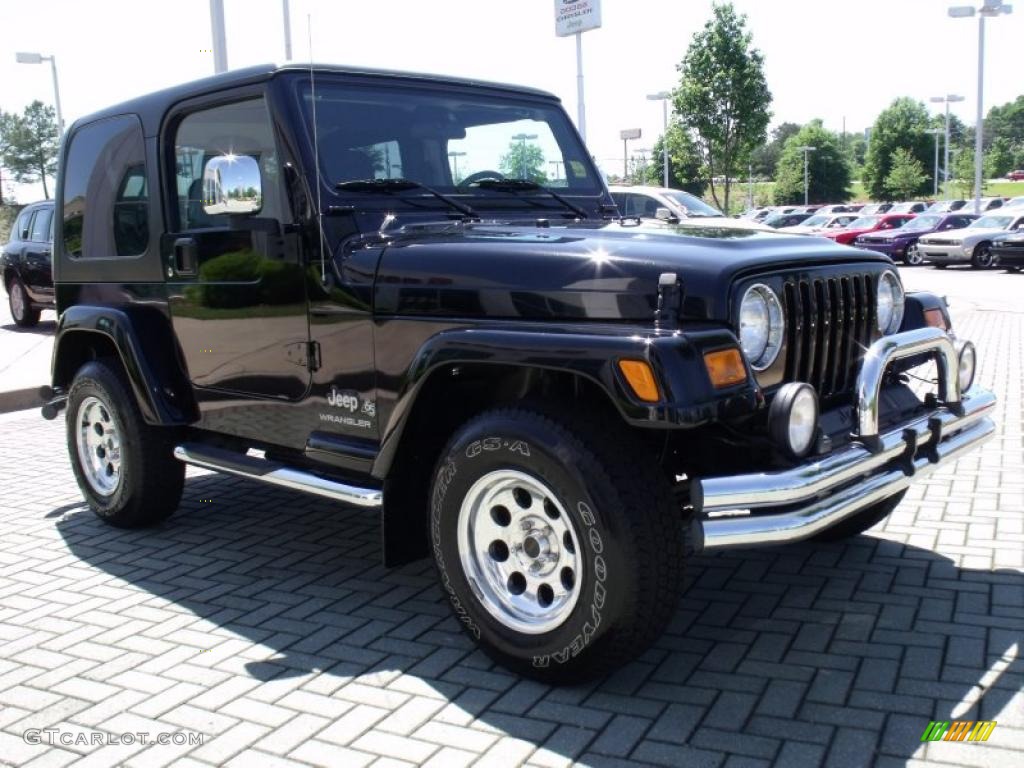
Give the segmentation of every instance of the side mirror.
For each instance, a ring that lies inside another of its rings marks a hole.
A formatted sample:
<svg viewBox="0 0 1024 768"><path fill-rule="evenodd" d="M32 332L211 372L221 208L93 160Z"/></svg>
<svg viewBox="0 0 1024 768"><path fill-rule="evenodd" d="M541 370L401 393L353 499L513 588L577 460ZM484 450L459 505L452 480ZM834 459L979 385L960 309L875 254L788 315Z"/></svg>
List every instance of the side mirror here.
<svg viewBox="0 0 1024 768"><path fill-rule="evenodd" d="M679 223L679 218L672 213L671 210L665 207L658 207L655 212L655 219L669 223Z"/></svg>
<svg viewBox="0 0 1024 768"><path fill-rule="evenodd" d="M252 156L227 154L211 158L204 166L202 199L204 212L209 215L226 214L247 214L259 212L262 207L262 188L260 170L257 162Z"/></svg>

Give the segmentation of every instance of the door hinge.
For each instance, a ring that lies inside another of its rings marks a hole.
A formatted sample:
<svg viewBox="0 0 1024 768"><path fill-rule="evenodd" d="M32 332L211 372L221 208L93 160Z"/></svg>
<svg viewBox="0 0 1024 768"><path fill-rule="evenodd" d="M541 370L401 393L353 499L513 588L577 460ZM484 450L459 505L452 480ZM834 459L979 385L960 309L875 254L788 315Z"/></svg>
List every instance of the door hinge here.
<svg viewBox="0 0 1024 768"><path fill-rule="evenodd" d="M310 341L307 345L307 367L310 372L315 372L320 369L321 363L320 346L318 342L314 341Z"/></svg>
<svg viewBox="0 0 1024 768"><path fill-rule="evenodd" d="M291 363L305 367L312 372L319 370L321 363L320 346L318 342L312 341L307 342L297 342L289 345L286 352L287 358Z"/></svg>

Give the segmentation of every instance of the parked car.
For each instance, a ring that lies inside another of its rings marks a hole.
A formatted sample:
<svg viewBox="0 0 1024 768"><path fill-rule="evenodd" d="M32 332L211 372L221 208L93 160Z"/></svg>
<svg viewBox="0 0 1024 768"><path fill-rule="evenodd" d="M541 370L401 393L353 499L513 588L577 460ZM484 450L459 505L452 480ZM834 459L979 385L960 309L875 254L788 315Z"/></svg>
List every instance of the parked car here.
<svg viewBox="0 0 1024 768"><path fill-rule="evenodd" d="M839 214L815 214L798 225L792 226L780 227L779 231L794 234L818 234L824 231L841 229L859 217L858 213L843 213Z"/></svg>
<svg viewBox="0 0 1024 768"><path fill-rule="evenodd" d="M863 206L859 212L863 215L871 215L889 212L894 203L884 202L882 203L870 203Z"/></svg>
<svg viewBox="0 0 1024 768"><path fill-rule="evenodd" d="M1006 203L1005 199L1001 197L980 198L980 210L982 213L1004 207ZM972 199L965 202L963 210L970 212L975 212L974 200Z"/></svg>
<svg viewBox="0 0 1024 768"><path fill-rule="evenodd" d="M885 212L892 214L918 213L923 212L929 207L930 203L922 201L912 201L896 203Z"/></svg>
<svg viewBox="0 0 1024 768"><path fill-rule="evenodd" d="M829 204L818 207L815 212L824 214L835 213L847 213L856 212L860 209L848 204Z"/></svg>
<svg viewBox="0 0 1024 768"><path fill-rule="evenodd" d="M621 215L628 218L637 218L647 222L656 222L668 225L682 224L691 225L704 225L711 224L717 227L755 230L768 228L756 222L728 217L699 198L685 191L668 188L645 186L610 186L610 192Z"/></svg>
<svg viewBox="0 0 1024 768"><path fill-rule="evenodd" d="M13 320L20 327L31 327L37 325L42 310L54 308L54 295L51 258L52 252L54 202L44 201L28 205L19 212L11 231L11 240L0 250L0 266Z"/></svg>
<svg viewBox="0 0 1024 768"><path fill-rule="evenodd" d="M860 235L879 230L895 230L915 218L913 214L882 214L880 215L860 215L847 225L840 229L827 231L820 234L843 244L851 244Z"/></svg>
<svg viewBox="0 0 1024 768"><path fill-rule="evenodd" d="M1024 205L1024 196L1019 196L1011 198L1005 202L1003 208L1018 207Z"/></svg>
<svg viewBox="0 0 1024 768"><path fill-rule="evenodd" d="M758 222L763 222L765 218L772 214L775 210L771 207L761 207L747 210L738 217L741 218Z"/></svg>
<svg viewBox="0 0 1024 768"><path fill-rule="evenodd" d="M768 216L763 222L766 226L777 229L798 225L810 218L813 214L805 213L794 213L779 213Z"/></svg>
<svg viewBox="0 0 1024 768"><path fill-rule="evenodd" d="M1024 180L1024 169L1018 169L1010 171L1006 174L1006 178L1011 181L1019 181Z"/></svg>
<svg viewBox="0 0 1024 768"><path fill-rule="evenodd" d="M1005 267L1010 271L1017 272L1024 268L1024 231L1010 234L998 235L992 239L992 250L994 265L1001 267Z"/></svg>
<svg viewBox="0 0 1024 768"><path fill-rule="evenodd" d="M942 213L958 211L964 208L967 203L967 200L949 200L945 201L937 201L931 204L926 211L926 213Z"/></svg>
<svg viewBox="0 0 1024 768"><path fill-rule="evenodd" d="M933 213L927 212L916 217L896 229L886 232L874 232L862 234L856 238L854 244L858 247L868 248L885 254L896 260L902 260L906 265L915 266L923 264L923 257L917 247L918 240L924 235L967 227L976 219L976 215L957 212L953 213Z"/></svg>
<svg viewBox="0 0 1024 768"><path fill-rule="evenodd" d="M986 214L964 228L923 236L918 240L918 248L924 261L932 264L939 268L943 268L952 263L969 263L975 268L987 268L993 264L992 239L997 235L1018 230L1024 225L1024 211L1017 210L1013 211Z"/></svg>
<svg viewBox="0 0 1024 768"><path fill-rule="evenodd" d="M515 672L557 684L605 675L648 648L678 613L684 565L692 553L804 540L833 541L859 534L887 517L913 482L993 436L995 397L973 383L976 352L954 335L944 300L928 292L906 293L888 257L828 242L732 228L647 226L620 219L591 155L556 96L538 90L459 79L322 66L310 69L308 65L238 69L107 108L70 125L61 144L54 257L60 310L45 417L65 411L68 458L85 501L105 524L130 528L166 522L182 498L186 463L342 502L380 516L382 557L389 566L432 556L442 594L470 640ZM492 168L497 153L525 130L565 172L557 187L509 177ZM941 362L941 397L921 398L899 375L928 359ZM281 495L281 528L289 529L294 496ZM125 537L126 564L144 538ZM453 152L468 171L460 180L450 167Z"/></svg>

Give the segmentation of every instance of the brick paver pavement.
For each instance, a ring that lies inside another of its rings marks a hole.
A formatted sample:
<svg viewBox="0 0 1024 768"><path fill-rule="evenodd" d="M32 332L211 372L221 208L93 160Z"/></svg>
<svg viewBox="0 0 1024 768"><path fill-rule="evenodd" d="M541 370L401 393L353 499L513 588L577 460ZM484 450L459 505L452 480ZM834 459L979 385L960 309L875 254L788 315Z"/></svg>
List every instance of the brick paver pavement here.
<svg viewBox="0 0 1024 768"><path fill-rule="evenodd" d="M242 766L305 765L557 766L570 764L703 766L806 765L1024 765L1024 672L1020 655L1024 634L1024 467L1021 414L1024 308L986 312L983 300L956 313L959 332L979 342L982 364L978 380L1000 393L1000 435L983 449L916 486L886 524L844 545L807 544L696 558L670 630L639 660L598 684L556 689L519 679L490 663L461 633L441 597L429 561L390 571L379 565L379 532L372 514L228 477L191 471L181 511L158 529L134 533L106 527L83 507L65 456L62 422L46 423L31 411L0 418L0 762L18 765ZM928 720L995 719L999 724L986 744L919 742ZM91 743L92 733L202 732L201 744ZM56 746L25 743L26 730L50 728L68 735ZM974 282L1020 278L963 273Z"/></svg>

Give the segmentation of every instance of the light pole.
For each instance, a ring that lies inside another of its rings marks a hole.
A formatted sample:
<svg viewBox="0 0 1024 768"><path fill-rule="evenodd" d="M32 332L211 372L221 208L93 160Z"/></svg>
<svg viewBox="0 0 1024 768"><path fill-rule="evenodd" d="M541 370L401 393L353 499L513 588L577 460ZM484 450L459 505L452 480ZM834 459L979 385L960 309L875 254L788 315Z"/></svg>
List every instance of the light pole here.
<svg viewBox="0 0 1024 768"><path fill-rule="evenodd" d="M954 103L961 102L965 100L963 96L948 94L944 96L931 97L930 101L933 103L945 103L944 147L943 179L945 184L945 193L949 198L950 158L950 103Z"/></svg>
<svg viewBox="0 0 1024 768"><path fill-rule="evenodd" d="M933 185L933 194L936 198L938 195L938 180L939 146L939 137L943 132L943 130L939 128L926 129L926 133L935 136L934 164Z"/></svg>
<svg viewBox="0 0 1024 768"><path fill-rule="evenodd" d="M282 0L283 24L283 28L285 51L285 61L291 61L292 57L292 49L289 0Z"/></svg>
<svg viewBox="0 0 1024 768"><path fill-rule="evenodd" d="M210 0L211 32L214 61L215 74L226 72L228 68L226 46L226 33L223 0Z"/></svg>
<svg viewBox="0 0 1024 768"><path fill-rule="evenodd" d="M48 60L51 64L51 68L54 91L55 107L57 123L57 130L58 140L62 136L64 128L60 100L57 71L56 67L55 56L44 56L38 53L26 52L19 52L15 54L17 63L38 64Z"/></svg>
<svg viewBox="0 0 1024 768"><path fill-rule="evenodd" d="M1005 4L1000 0L984 0L981 8L976 9L972 6L952 6L948 8L948 16L955 18L963 18L978 15L979 19L978 36L978 89L976 111L975 144L975 181L974 185L975 205L975 214L981 214L980 206L983 166L983 98L984 76L984 33L986 17L994 17L1012 12L1012 6Z"/></svg>
<svg viewBox="0 0 1024 768"><path fill-rule="evenodd" d="M663 147L663 185L666 189L670 186L669 181L668 136L667 138L668 121L668 102L671 97L671 93L667 91L661 91L657 93L647 95L647 99L653 101L661 101L663 108L663 133L662 137Z"/></svg>
<svg viewBox="0 0 1024 768"><path fill-rule="evenodd" d="M809 187L808 160L810 152L816 151L816 147L804 145L796 148L804 153L804 205L808 205Z"/></svg>
<svg viewBox="0 0 1024 768"><path fill-rule="evenodd" d="M457 185L460 182L458 170L458 158L466 155L466 152L462 151L448 151L448 157L452 159L453 165L453 177Z"/></svg>
<svg viewBox="0 0 1024 768"><path fill-rule="evenodd" d="M554 170L554 180L557 181L561 179L561 167L564 161L560 160L548 160L549 165L553 166Z"/></svg>
<svg viewBox="0 0 1024 768"><path fill-rule="evenodd" d="M526 156L526 142L529 140L534 140L539 137L535 134L520 133L512 136L512 140L517 140L521 142L521 160L520 165L521 179L526 179L527 177L526 171L527 167Z"/></svg>

